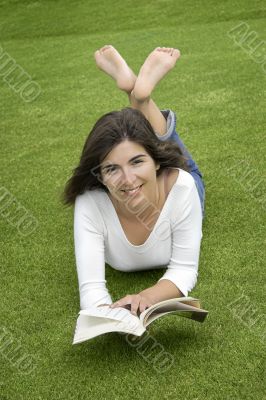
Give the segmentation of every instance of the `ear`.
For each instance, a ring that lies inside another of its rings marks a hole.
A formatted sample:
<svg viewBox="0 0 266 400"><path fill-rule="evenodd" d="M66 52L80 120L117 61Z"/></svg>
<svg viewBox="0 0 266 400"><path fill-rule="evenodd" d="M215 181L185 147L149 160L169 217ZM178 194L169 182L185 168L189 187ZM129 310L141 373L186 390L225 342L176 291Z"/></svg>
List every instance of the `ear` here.
<svg viewBox="0 0 266 400"><path fill-rule="evenodd" d="M157 164L156 169L156 170L160 169L160 164Z"/></svg>

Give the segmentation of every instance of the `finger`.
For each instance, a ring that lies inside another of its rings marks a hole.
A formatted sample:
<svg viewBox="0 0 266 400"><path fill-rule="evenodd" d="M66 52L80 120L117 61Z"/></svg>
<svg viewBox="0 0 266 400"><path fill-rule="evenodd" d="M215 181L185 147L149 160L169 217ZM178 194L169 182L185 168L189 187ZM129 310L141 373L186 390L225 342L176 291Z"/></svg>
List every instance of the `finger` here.
<svg viewBox="0 0 266 400"><path fill-rule="evenodd" d="M110 308L114 308L119 306L120 302L119 304L119 301L117 301L113 303L110 305Z"/></svg>
<svg viewBox="0 0 266 400"><path fill-rule="evenodd" d="M123 298L122 298L114 303L109 307L113 308L118 307L122 307L128 304L131 304L130 298L129 297L131 296L127 296Z"/></svg>
<svg viewBox="0 0 266 400"><path fill-rule="evenodd" d="M141 304L139 307L140 312L141 314L144 310L145 312L145 310L147 306L146 304Z"/></svg>
<svg viewBox="0 0 266 400"><path fill-rule="evenodd" d="M134 296L132 300L131 307L131 312L132 314L137 315L137 310L138 310L141 299L141 296L139 295L135 296Z"/></svg>
<svg viewBox="0 0 266 400"><path fill-rule="evenodd" d="M147 303L143 302L145 303L140 303L139 310L140 308L140 312L141 314L144 310L145 312L145 309L150 307L151 305Z"/></svg>
<svg viewBox="0 0 266 400"><path fill-rule="evenodd" d="M112 304L110 307L111 308L121 307L123 303L122 300L122 299Z"/></svg>

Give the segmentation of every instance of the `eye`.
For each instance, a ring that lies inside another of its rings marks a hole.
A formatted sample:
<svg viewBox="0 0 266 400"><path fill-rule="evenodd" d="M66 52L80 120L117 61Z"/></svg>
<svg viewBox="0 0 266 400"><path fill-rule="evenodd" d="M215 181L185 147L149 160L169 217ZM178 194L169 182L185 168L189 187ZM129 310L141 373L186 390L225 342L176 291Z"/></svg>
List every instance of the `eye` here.
<svg viewBox="0 0 266 400"><path fill-rule="evenodd" d="M107 169L106 170L107 175L108 174L113 173L116 169L116 167L114 166L112 167L111 167Z"/></svg>
<svg viewBox="0 0 266 400"><path fill-rule="evenodd" d="M143 162L143 160L134 160L133 162L134 164Z"/></svg>

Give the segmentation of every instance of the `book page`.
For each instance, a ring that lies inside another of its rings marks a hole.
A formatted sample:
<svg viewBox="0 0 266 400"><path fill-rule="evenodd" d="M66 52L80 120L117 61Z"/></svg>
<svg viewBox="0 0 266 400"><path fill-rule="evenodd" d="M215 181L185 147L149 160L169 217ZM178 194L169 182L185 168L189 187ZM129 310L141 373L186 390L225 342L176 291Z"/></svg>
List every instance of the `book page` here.
<svg viewBox="0 0 266 400"><path fill-rule="evenodd" d="M123 322L110 319L88 316L80 314L77 320L76 327L72 344L77 344L93 338L100 335L111 332L120 332L132 334L140 337L145 330L146 329L140 326L134 329L132 329L127 325Z"/></svg>
<svg viewBox="0 0 266 400"><path fill-rule="evenodd" d="M140 319L146 328L151 322L160 317L166 314L173 313L178 315L196 320L202 323L208 312L199 308L200 303L198 299L195 299L191 297L183 297L181 298L169 299L156 304L155 304L146 310L140 315Z"/></svg>
<svg viewBox="0 0 266 400"><path fill-rule="evenodd" d="M110 320L122 322L130 329L133 330L137 329L138 326L141 325L140 320L137 316L135 316L128 310L122 307L111 308L108 306L102 306L100 307L91 307L85 310L81 310L79 314L93 317L97 317Z"/></svg>
<svg viewBox="0 0 266 400"><path fill-rule="evenodd" d="M145 318L147 314L151 314L154 310L160 310L160 308L166 305L172 304L176 304L178 302L176 301L192 305L196 307L200 307L200 305L199 300L192 297L178 297L180 298L175 298L161 301L161 302L155 304L148 308L140 314L140 319L142 322Z"/></svg>

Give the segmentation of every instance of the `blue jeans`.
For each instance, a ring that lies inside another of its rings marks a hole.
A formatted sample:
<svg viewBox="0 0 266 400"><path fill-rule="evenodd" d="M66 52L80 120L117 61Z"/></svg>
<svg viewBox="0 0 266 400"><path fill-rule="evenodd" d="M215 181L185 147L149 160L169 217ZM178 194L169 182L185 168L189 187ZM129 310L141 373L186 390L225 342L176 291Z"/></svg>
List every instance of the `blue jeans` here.
<svg viewBox="0 0 266 400"><path fill-rule="evenodd" d="M179 146L185 157L187 157L187 163L189 167L190 171L188 172L193 176L198 192L201 204L202 212L202 218L204 218L205 194L205 185L203 179L203 175L200 171L198 166L186 148L184 144L176 131L176 117L175 113L171 110L160 110L166 119L167 123L167 130L166 134L162 135L157 135L159 139L163 141L168 140L172 140L176 142Z"/></svg>

